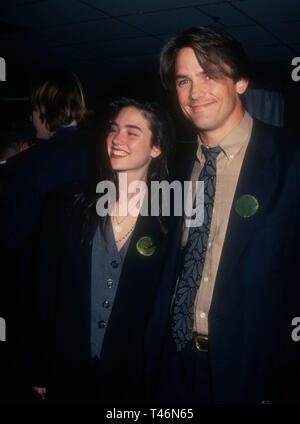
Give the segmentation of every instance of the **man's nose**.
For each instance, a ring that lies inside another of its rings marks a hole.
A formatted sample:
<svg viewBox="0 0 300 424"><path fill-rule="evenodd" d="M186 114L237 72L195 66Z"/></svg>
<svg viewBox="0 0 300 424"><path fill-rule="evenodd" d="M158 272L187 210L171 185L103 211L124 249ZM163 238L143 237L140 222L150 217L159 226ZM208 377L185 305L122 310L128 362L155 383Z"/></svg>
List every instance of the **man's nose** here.
<svg viewBox="0 0 300 424"><path fill-rule="evenodd" d="M190 96L192 100L198 99L199 97L203 97L205 94L205 84L202 82L204 81L194 80L191 85Z"/></svg>

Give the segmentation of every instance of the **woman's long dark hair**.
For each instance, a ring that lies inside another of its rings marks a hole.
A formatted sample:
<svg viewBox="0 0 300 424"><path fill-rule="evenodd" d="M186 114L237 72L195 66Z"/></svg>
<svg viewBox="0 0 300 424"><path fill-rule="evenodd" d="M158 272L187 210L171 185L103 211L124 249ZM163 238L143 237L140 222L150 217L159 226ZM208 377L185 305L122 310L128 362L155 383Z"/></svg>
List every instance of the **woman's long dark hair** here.
<svg viewBox="0 0 300 424"><path fill-rule="evenodd" d="M87 227L92 228L92 235L99 224L102 233L105 238L105 231L108 220L108 217L102 218L97 215L96 208L96 204L99 198L102 194L96 193L96 186L101 181L110 181L114 183L117 190L116 194L118 199L118 181L117 172L112 169L106 143L111 124L116 118L121 110L126 107L133 107L140 111L147 120L152 134L151 141L151 145L160 148L161 154L157 157L152 159L148 169L147 180L148 190L152 181L160 181L168 179L168 164L167 160L174 138L174 130L172 121L169 115L158 103L150 102L142 103L130 98L121 98L110 103L108 112L101 126L100 131L97 131L90 155L90 160L88 177L83 184L82 191L76 194L76 203L80 203L83 208L83 238ZM163 230L166 231L166 227L162 216L158 217Z"/></svg>

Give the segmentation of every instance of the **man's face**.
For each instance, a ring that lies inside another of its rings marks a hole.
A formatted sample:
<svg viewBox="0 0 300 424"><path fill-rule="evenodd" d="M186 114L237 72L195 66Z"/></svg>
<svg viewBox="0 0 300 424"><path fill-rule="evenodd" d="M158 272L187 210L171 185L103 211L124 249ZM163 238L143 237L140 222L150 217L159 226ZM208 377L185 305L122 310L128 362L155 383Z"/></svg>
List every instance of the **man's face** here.
<svg viewBox="0 0 300 424"><path fill-rule="evenodd" d="M248 82L242 79L236 83L230 78L224 75L213 77L205 73L198 61L193 49L188 47L180 50L177 56L175 66L175 71L176 89L179 103L184 114L193 122L200 132L216 132L221 139L225 136L239 123L243 116L242 106L238 94L242 94L246 90Z"/></svg>
<svg viewBox="0 0 300 424"><path fill-rule="evenodd" d="M46 122L41 120L39 107L35 106L30 117L30 119L35 129L36 133L36 138L41 139L49 139L53 136L47 125Z"/></svg>

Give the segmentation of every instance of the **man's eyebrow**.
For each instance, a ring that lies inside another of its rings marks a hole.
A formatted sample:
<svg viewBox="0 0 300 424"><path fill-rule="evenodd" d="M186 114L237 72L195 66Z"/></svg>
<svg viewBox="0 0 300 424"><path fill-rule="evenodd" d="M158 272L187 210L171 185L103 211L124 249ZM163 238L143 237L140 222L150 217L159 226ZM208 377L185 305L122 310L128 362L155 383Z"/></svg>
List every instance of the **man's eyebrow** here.
<svg viewBox="0 0 300 424"><path fill-rule="evenodd" d="M176 81L177 79L188 78L188 76L187 75L177 74L175 76Z"/></svg>
<svg viewBox="0 0 300 424"><path fill-rule="evenodd" d="M190 78L189 77L188 75L180 74L176 74L175 76L175 80L186 78ZM202 71L200 71L196 74L198 75L207 74L207 71L206 73L203 69Z"/></svg>

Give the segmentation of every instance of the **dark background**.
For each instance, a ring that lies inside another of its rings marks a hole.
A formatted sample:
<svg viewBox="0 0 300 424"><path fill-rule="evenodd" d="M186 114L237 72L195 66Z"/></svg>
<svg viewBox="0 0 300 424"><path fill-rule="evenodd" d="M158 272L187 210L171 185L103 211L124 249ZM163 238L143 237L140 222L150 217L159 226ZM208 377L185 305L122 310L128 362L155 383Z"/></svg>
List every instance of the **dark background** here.
<svg viewBox="0 0 300 424"><path fill-rule="evenodd" d="M175 106L166 96L161 86L158 73L158 59L161 48L167 39L194 25L212 25L225 29L242 42L251 60L253 75L251 87L283 92L285 99L285 126L300 130L300 122L298 110L298 99L300 95L300 82L294 82L291 77L292 67L291 62L294 57L300 56L300 0L236 0L228 1L206 0L0 0L0 56L6 60L6 82L0 82L0 122L12 117L27 117L28 100L6 100L6 98L30 97L32 86L43 70L50 68L63 68L72 70L80 77L87 95L87 104L90 109L100 110L109 98L127 95L149 100L158 100L170 108L177 118ZM178 138L183 140L189 137L184 124L180 119L176 119Z"/></svg>

